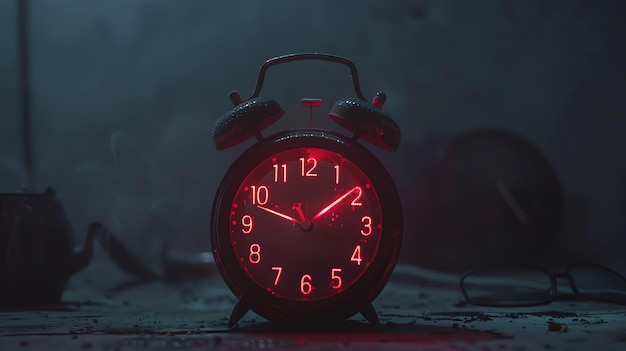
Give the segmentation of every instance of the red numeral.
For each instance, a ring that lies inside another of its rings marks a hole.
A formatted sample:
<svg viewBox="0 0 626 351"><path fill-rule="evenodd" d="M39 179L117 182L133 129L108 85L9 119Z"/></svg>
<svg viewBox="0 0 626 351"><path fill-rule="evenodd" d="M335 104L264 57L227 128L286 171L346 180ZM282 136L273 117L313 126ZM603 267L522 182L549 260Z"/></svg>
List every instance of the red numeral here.
<svg viewBox="0 0 626 351"><path fill-rule="evenodd" d="M351 257L351 261L353 262L357 262L357 265L360 265L362 261L361 254L361 249L360 245L357 245Z"/></svg>
<svg viewBox="0 0 626 351"><path fill-rule="evenodd" d="M301 168L301 175L304 177L317 177L317 173L313 172L317 166L317 160L314 158L309 158L305 160L305 158L300 158ZM306 167L308 165L310 165L307 171Z"/></svg>
<svg viewBox="0 0 626 351"><path fill-rule="evenodd" d="M341 288L342 284L342 280L338 273L342 273L342 269L338 268L333 268L331 271L331 286L333 289L337 289Z"/></svg>
<svg viewBox="0 0 626 351"><path fill-rule="evenodd" d="M245 234L250 234L253 228L253 217L249 215L244 215L241 222L244 227L243 229L242 227L242 232Z"/></svg>
<svg viewBox="0 0 626 351"><path fill-rule="evenodd" d="M356 187L357 196L351 203L352 206L362 206L362 204L360 201L362 194L362 188L360 187Z"/></svg>
<svg viewBox="0 0 626 351"><path fill-rule="evenodd" d="M258 264L260 262L261 258L261 248L259 244L253 243L255 244L251 244L250 248L249 261L254 264Z"/></svg>
<svg viewBox="0 0 626 351"><path fill-rule="evenodd" d="M264 205L268 202L269 196L269 191L268 187L263 185L258 187L254 185L250 187L252 192L252 204L255 205L255 204Z"/></svg>
<svg viewBox="0 0 626 351"><path fill-rule="evenodd" d="M280 179L284 183L288 182L287 181L287 164L283 164L279 165L278 164L274 164L273 166L274 170L274 182L278 183ZM282 170L282 176L281 178L280 174Z"/></svg>
<svg viewBox="0 0 626 351"><path fill-rule="evenodd" d="M340 176L340 167L339 165L335 165L334 167L335 171L335 184L339 184Z"/></svg>
<svg viewBox="0 0 626 351"><path fill-rule="evenodd" d="M364 236L369 236L372 232L372 220L370 216L364 216L363 218L362 216L363 229L360 230L360 233Z"/></svg>
<svg viewBox="0 0 626 351"><path fill-rule="evenodd" d="M310 275L306 274L302 276L301 281L301 285L300 289L302 294L307 295L311 293L313 289L313 287L311 283L312 279Z"/></svg>
<svg viewBox="0 0 626 351"><path fill-rule="evenodd" d="M272 266L272 270L276 272L276 277L274 282L274 286L278 285L282 272L282 267L278 266L274 266L273 268Z"/></svg>

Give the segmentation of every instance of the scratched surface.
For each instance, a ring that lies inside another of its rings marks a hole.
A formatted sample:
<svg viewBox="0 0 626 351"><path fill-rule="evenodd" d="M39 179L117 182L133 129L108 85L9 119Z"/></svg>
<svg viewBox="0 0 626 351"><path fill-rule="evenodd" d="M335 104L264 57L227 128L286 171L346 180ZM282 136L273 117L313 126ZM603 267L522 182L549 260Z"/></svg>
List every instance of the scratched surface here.
<svg viewBox="0 0 626 351"><path fill-rule="evenodd" d="M249 312L234 329L225 328L226 321L235 300L217 275L201 281L178 283L156 282L138 285L126 284L130 279L107 262L95 262L92 266L72 279L60 305L26 309L0 309L0 350L29 349L64 350L71 349L114 350L176 349L201 350L277 349L324 350L500 350L588 350L592 347L599 347L603 350L623 350L626 346L626 307L590 302L567 300L532 308L488 308L461 304L462 296L458 289L457 276L430 272L409 266L398 266L390 282L375 302L382 323L382 327L372 327L359 316L337 325L305 329L279 327Z"/></svg>

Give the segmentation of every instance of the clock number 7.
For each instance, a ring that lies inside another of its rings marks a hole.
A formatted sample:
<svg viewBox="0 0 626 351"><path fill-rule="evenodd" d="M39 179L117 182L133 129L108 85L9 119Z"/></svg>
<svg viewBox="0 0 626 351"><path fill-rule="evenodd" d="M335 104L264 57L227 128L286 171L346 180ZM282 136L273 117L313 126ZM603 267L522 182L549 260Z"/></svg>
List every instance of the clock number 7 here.
<svg viewBox="0 0 626 351"><path fill-rule="evenodd" d="M279 282L281 277L282 271L283 268L279 266L275 266L271 268L273 269L272 270L276 272L276 277L274 281L274 286L278 285Z"/></svg>

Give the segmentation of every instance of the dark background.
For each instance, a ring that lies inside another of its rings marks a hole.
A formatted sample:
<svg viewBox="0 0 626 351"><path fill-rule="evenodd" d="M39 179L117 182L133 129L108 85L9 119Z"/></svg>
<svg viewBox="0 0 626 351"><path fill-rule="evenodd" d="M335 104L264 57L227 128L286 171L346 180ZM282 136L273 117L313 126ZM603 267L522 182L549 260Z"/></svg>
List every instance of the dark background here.
<svg viewBox="0 0 626 351"><path fill-rule="evenodd" d="M621 1L442 1L296 1L31 0L32 108L34 152L38 191L54 186L67 211L80 243L88 222L101 219L147 260L154 259L161 244L184 250L209 250L208 227L213 195L227 167L252 141L224 151L216 151L209 135L215 121L232 106L226 95L235 88L246 98L252 90L259 66L268 58L292 52L326 52L348 57L358 65L363 90L367 97L382 89L389 95L385 108L401 126L403 140L397 154L375 151L390 170L401 193L405 211L405 243L401 258L407 262L419 254L432 254L433 248L420 247L421 225L415 221L424 189L423 166L436 157L439 148L461 132L484 127L506 128L528 139L544 153L561 179L565 200L565 224L558 250L566 260L582 258L622 265L626 243L626 76L625 21L626 5ZM322 97L325 103L316 116L317 126L336 128L323 117L336 98L353 94L346 68L322 63L296 63L269 70L264 93L280 102L288 115L270 129L276 131L295 126L306 126L308 114L298 105L302 97ZM27 182L22 160L18 98L16 1L0 1L0 192L12 192Z"/></svg>

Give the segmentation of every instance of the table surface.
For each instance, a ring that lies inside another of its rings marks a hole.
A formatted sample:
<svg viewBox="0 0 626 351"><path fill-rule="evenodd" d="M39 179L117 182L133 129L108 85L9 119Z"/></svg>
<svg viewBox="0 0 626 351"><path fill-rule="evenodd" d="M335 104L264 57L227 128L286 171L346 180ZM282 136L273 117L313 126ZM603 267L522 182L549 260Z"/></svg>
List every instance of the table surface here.
<svg viewBox="0 0 626 351"><path fill-rule="evenodd" d="M173 284L161 281L135 285L125 283L132 282L132 277L126 275L106 260L100 260L72 278L60 304L26 309L0 309L0 350L33 349L59 350L78 349L111 350L181 349L188 350L292 349L305 350L404 350L587 350L597 346L602 350L626 350L626 306L614 305L570 299L532 308L493 308L462 304L463 299L458 287L458 276L425 270L407 265L398 265L389 283L374 303L382 324L379 328L371 326L359 315L331 328L315 330L286 330L250 312L232 329L226 328L226 321L236 300L216 272L206 279Z"/></svg>

